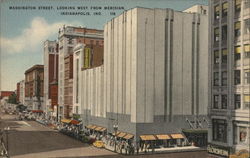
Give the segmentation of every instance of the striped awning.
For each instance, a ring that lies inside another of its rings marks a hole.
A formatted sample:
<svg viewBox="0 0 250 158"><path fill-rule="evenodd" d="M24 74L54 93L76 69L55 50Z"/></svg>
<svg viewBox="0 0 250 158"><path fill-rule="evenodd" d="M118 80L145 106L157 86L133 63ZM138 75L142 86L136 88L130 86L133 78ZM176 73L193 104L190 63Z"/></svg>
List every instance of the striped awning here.
<svg viewBox="0 0 250 158"><path fill-rule="evenodd" d="M97 126L95 129L95 131L99 131L104 127Z"/></svg>
<svg viewBox="0 0 250 158"><path fill-rule="evenodd" d="M171 134L171 137L174 139L183 139L185 137L181 134Z"/></svg>
<svg viewBox="0 0 250 158"><path fill-rule="evenodd" d="M116 134L116 136L120 133L122 132L118 131L116 133L114 132L111 134L115 136Z"/></svg>
<svg viewBox="0 0 250 158"><path fill-rule="evenodd" d="M141 135L140 137L141 139L146 141L147 140L156 140L156 137L153 135Z"/></svg>
<svg viewBox="0 0 250 158"><path fill-rule="evenodd" d="M69 119L62 119L61 122L64 123L70 123L72 121Z"/></svg>
<svg viewBox="0 0 250 158"><path fill-rule="evenodd" d="M129 134L127 133L123 138L128 140L129 139L133 138L135 136L131 134Z"/></svg>
<svg viewBox="0 0 250 158"><path fill-rule="evenodd" d="M93 125L89 128L92 129L94 130L97 126Z"/></svg>
<svg viewBox="0 0 250 158"><path fill-rule="evenodd" d="M86 128L89 129L94 125L87 125Z"/></svg>
<svg viewBox="0 0 250 158"><path fill-rule="evenodd" d="M101 128L103 129L99 130L102 132L108 129L104 127Z"/></svg>
<svg viewBox="0 0 250 158"><path fill-rule="evenodd" d="M125 136L127 134L124 132L120 132L117 136L117 137L121 137L121 138Z"/></svg>
<svg viewBox="0 0 250 158"><path fill-rule="evenodd" d="M162 140L164 140L171 139L169 135L163 134L159 135L156 135L157 139Z"/></svg>

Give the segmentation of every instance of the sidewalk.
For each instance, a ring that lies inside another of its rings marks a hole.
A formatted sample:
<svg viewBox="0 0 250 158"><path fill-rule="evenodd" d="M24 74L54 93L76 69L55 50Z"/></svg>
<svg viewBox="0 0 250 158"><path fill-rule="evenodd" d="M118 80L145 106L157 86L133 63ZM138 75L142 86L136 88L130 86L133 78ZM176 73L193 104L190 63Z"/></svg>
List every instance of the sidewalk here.
<svg viewBox="0 0 250 158"><path fill-rule="evenodd" d="M146 154L150 154L167 153L171 153L184 152L193 151L191 152L196 151L201 151L206 150L206 149L194 146L186 146L182 147L177 147L167 148L163 148L155 149L154 153L153 151L152 153L152 149L148 149L148 151L147 152L143 151L140 150L139 153L141 155ZM105 149L110 151L114 152L114 148L115 147L111 146L105 144ZM126 153L125 149L122 149L122 154L125 154ZM121 150L117 149L117 153L120 153L120 151ZM137 153L135 150L134 155L138 154Z"/></svg>

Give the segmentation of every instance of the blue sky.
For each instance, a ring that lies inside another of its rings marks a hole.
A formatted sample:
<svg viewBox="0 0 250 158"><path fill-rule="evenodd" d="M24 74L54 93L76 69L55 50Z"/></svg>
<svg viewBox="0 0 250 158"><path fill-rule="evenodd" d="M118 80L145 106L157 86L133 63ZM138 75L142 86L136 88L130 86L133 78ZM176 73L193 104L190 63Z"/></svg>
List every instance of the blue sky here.
<svg viewBox="0 0 250 158"><path fill-rule="evenodd" d="M208 4L208 0L0 0L0 7L1 15L0 20L0 62L1 65L0 74L1 81L0 86L0 90L16 90L16 83L24 79L24 71L36 64L43 64L43 42L48 39L51 40L56 40L58 31L63 25L82 26L90 28L102 29L105 23L114 17L122 13L124 10L115 10L116 15L110 15L111 10L92 10L91 7L98 6L122 6L126 10L137 6L151 8L171 8L175 10L181 11L196 4ZM91 15L61 15L61 11L67 11L74 12L78 10L60 10L56 8L61 6L64 7L75 6L73 7L81 6L88 7L88 10L80 10L83 12L90 12ZM8 9L12 6L35 6L36 10L30 10L18 9L19 10ZM52 6L53 10L38 10L38 6ZM102 15L93 15L94 11L101 12Z"/></svg>

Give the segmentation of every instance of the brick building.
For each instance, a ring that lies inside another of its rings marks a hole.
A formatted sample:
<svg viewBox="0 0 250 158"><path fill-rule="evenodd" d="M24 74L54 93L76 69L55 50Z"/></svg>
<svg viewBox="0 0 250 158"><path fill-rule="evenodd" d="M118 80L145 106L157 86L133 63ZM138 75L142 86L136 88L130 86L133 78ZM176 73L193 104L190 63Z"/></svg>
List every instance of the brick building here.
<svg viewBox="0 0 250 158"><path fill-rule="evenodd" d="M58 81L58 42L56 41L50 41L48 40L44 42L44 100L43 109L47 112L45 113L52 112L50 115L56 115L57 108L55 106L59 105L58 104L58 98L57 94L58 85L57 87Z"/></svg>
<svg viewBox="0 0 250 158"><path fill-rule="evenodd" d="M25 71L25 105L27 105L28 109L32 110L41 109L41 107L43 103L43 92L44 86L43 88L44 72L44 66L42 65L34 65L34 66Z"/></svg>
<svg viewBox="0 0 250 158"><path fill-rule="evenodd" d="M73 55L73 48L79 43L80 43L92 46L92 47L97 45L99 46L103 46L104 42L103 41L103 30L90 29L86 28L68 26L64 26L63 28L59 30L59 39L58 37L59 45L59 64L58 89L58 93L59 115L61 117L65 117L67 118L72 117L73 97Z"/></svg>

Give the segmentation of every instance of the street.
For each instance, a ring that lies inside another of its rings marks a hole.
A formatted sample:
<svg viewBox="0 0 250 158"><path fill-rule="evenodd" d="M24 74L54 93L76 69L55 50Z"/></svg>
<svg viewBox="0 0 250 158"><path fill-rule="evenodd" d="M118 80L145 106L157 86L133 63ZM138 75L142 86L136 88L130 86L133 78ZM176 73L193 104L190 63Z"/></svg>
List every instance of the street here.
<svg viewBox="0 0 250 158"><path fill-rule="evenodd" d="M0 127L2 129L5 127L9 126L10 130L8 136L8 141L9 153L11 158L69 158L78 157L84 158L88 157L111 158L121 157L122 158L127 156L122 155L109 151L105 149L99 149L89 145L73 139L58 132L42 125L34 121L19 121L15 120L16 115L11 115L1 114ZM170 158L206 158L207 156L206 151L200 151L198 152L190 152L174 153L162 154L148 155L128 156L138 158L143 157L148 158L152 157L157 158L161 158L165 157ZM5 141L6 143L6 135L4 135Z"/></svg>

